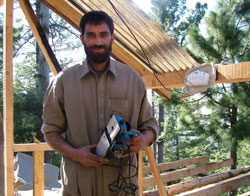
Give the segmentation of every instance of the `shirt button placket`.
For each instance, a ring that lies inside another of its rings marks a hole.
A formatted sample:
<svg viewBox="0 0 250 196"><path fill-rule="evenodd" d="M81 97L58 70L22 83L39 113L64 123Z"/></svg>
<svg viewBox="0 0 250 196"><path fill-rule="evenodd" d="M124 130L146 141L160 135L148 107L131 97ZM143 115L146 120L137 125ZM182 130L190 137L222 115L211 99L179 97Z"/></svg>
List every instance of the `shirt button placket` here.
<svg viewBox="0 0 250 196"><path fill-rule="evenodd" d="M97 87L97 94L98 110L98 116L99 124L98 122L99 126L99 130L103 129L105 127L104 116L104 84L102 80L99 80Z"/></svg>

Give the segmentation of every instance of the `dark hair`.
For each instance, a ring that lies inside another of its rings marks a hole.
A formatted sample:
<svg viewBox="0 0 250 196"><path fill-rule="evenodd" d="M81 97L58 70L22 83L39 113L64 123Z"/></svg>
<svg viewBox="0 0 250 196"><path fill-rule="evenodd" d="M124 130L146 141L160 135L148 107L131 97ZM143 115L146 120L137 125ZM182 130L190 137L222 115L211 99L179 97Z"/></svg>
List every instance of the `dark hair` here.
<svg viewBox="0 0 250 196"><path fill-rule="evenodd" d="M87 23L91 24L98 25L104 22L108 24L110 31L111 35L113 34L114 30L114 24L112 18L106 13L102 11L91 11L82 16L80 23L80 27L81 33L83 36L85 29L85 27Z"/></svg>

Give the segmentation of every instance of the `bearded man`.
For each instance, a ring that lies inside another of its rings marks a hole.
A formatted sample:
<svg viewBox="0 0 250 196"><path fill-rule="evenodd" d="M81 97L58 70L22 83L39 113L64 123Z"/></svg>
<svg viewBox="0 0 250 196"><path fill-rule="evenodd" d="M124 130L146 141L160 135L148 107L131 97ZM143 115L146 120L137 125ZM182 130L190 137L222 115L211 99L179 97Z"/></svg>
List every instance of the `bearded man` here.
<svg viewBox="0 0 250 196"><path fill-rule="evenodd" d="M131 173L135 173L136 168L131 168L130 172L127 167L129 158L132 164L137 165L136 153L146 146L151 145L156 139L158 132L158 126L156 121L152 114L151 106L148 102L145 86L140 76L135 70L128 66L112 59L110 57L114 40L114 26L112 18L102 11L92 11L85 14L82 18L80 24L81 33L80 37L85 49L86 58L82 64L71 67L66 70L59 73L51 83L48 88L44 100L43 121L42 130L49 145L63 156L61 167L61 174L63 185L63 196L97 196L128 195L120 185L124 182L118 182L117 186L122 190L111 191L109 185L117 179L117 174L114 168L125 164L121 172L122 176L127 176ZM101 136L103 130L109 121L112 114L116 114L122 116L125 122L130 122L132 129L136 131L138 135L137 137L132 137L130 143L130 154L125 154L121 159L113 158L109 159L97 156L95 150L97 144ZM137 177L131 179L134 184L137 184ZM133 194L138 196L138 191Z"/></svg>

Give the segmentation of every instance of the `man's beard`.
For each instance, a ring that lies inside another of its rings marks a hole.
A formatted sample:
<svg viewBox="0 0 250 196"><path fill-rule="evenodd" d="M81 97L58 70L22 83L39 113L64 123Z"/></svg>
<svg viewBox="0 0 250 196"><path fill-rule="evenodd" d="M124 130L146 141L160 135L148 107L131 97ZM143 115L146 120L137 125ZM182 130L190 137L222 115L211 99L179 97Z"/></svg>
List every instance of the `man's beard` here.
<svg viewBox="0 0 250 196"><path fill-rule="evenodd" d="M88 59L91 63L98 64L106 62L110 57L111 52L112 48L112 44L111 41L108 47L107 47L104 45L96 45L88 47L84 44L85 53L86 53ZM96 48L103 48L105 51L102 53L95 53L91 51L94 49Z"/></svg>

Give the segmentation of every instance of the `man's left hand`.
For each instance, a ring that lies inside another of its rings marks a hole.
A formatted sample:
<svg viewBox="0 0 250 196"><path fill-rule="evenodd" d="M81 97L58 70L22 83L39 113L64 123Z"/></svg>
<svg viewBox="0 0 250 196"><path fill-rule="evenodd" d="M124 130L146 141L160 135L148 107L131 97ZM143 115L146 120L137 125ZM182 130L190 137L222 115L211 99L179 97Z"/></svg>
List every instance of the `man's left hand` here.
<svg viewBox="0 0 250 196"><path fill-rule="evenodd" d="M134 137L131 137L130 144L130 155L136 154L137 153L145 147L147 146L154 141L155 136L155 132L152 130L145 130L142 132L132 129L137 132L138 136ZM128 153L123 156L124 157L130 156L129 155L129 153Z"/></svg>

